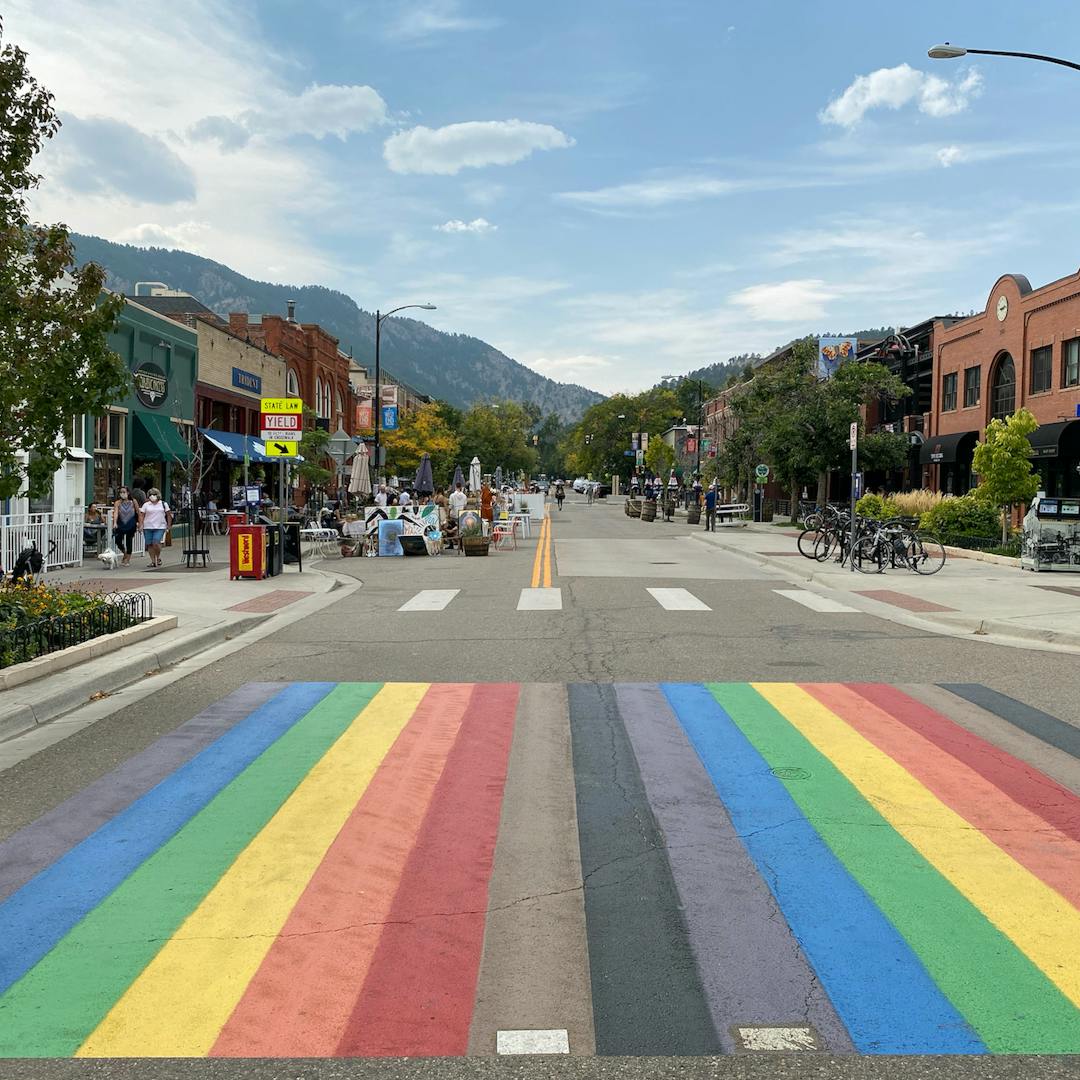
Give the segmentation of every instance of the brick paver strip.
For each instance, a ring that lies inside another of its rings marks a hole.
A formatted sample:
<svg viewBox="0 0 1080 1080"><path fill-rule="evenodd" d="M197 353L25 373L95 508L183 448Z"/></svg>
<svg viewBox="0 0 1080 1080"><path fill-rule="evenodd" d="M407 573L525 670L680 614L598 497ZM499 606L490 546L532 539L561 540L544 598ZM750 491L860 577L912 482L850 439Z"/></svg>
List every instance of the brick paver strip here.
<svg viewBox="0 0 1080 1080"><path fill-rule="evenodd" d="M274 590L232 606L225 609L231 611L265 613L275 611L279 609L313 594L312 591L286 590Z"/></svg>
<svg viewBox="0 0 1080 1080"><path fill-rule="evenodd" d="M798 551L762 551L757 553L759 554L772 557L801 557L801 553Z"/></svg>
<svg viewBox="0 0 1080 1080"><path fill-rule="evenodd" d="M1076 588L1064 586L1046 585L1036 585L1032 587L1080 597L1080 588Z"/></svg>
<svg viewBox="0 0 1080 1080"><path fill-rule="evenodd" d="M880 590L861 590L857 591L859 595L866 596L897 607L916 612L952 612L958 610L953 608L891 590L882 589Z"/></svg>

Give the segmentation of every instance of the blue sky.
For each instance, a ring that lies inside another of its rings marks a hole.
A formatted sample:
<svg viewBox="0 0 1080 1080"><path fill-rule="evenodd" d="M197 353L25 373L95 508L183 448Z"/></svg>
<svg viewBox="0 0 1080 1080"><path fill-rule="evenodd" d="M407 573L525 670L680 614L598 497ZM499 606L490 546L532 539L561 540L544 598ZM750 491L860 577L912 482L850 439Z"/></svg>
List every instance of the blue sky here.
<svg viewBox="0 0 1080 1080"><path fill-rule="evenodd" d="M111 239L188 248L262 279L339 287L368 309L429 301L439 306L426 320L443 329L475 334L543 373L613 393L747 351L766 351L800 333L915 322L931 315L980 307L1001 272L1025 272L1035 286L1074 271L1080 263L1077 128L1080 74L1049 65L994 57L932 62L925 50L936 41L1080 57L1080 4L1050 0L1033 8L962 0L887 5L834 1L548 0L544 5L492 0L190 0L181 8L153 0L7 0L4 36L28 49L34 72L55 94L66 124L39 164L47 176L34 206L38 214Z"/></svg>

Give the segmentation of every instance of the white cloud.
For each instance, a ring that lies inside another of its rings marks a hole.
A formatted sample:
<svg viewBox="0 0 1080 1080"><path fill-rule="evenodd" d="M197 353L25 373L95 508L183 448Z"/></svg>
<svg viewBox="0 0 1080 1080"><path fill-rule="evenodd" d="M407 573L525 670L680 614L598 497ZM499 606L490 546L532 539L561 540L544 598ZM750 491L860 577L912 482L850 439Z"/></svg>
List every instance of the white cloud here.
<svg viewBox="0 0 1080 1080"><path fill-rule="evenodd" d="M821 319L826 313L826 303L837 295L820 279L797 279L777 283L756 285L745 288L733 294L730 299L732 303L741 308L753 319L768 322L786 322Z"/></svg>
<svg viewBox="0 0 1080 1080"><path fill-rule="evenodd" d="M397 18L387 26L386 33L388 37L411 41L427 38L433 35L449 32L473 31L493 28L499 24L499 19L463 15L459 0L428 0L410 5L404 5L398 0L400 10Z"/></svg>
<svg viewBox="0 0 1080 1080"><path fill-rule="evenodd" d="M597 372L611 368L615 362L612 358L593 354L580 354L558 357L543 356L522 361L535 370L550 377L563 381L582 382Z"/></svg>
<svg viewBox="0 0 1080 1080"><path fill-rule="evenodd" d="M887 108L896 110L914 103L920 112L933 117L949 116L964 111L981 90L982 78L974 67L950 82L914 68L905 63L892 68L882 68L865 75L860 75L837 97L832 100L819 115L821 122L854 128L872 108Z"/></svg>
<svg viewBox="0 0 1080 1080"><path fill-rule="evenodd" d="M947 168L956 163L967 161L967 156L964 148L955 145L939 148L936 156L942 167Z"/></svg>
<svg viewBox="0 0 1080 1080"><path fill-rule="evenodd" d="M671 176L618 185L592 190L565 192L560 194L559 198L575 204L591 208L611 209L650 208L674 203L722 196L738 190L739 184L733 181L703 176Z"/></svg>
<svg viewBox="0 0 1080 1080"><path fill-rule="evenodd" d="M496 182L474 181L462 185L466 199L475 205L485 207L492 205L502 198L506 190L505 186Z"/></svg>
<svg viewBox="0 0 1080 1080"><path fill-rule="evenodd" d="M371 86L361 85L313 84L297 95L275 92L264 108L244 112L234 117L211 115L202 118L188 129L192 139L216 141L224 150L240 149L254 135L283 138L295 135L308 135L317 139L332 135L344 142L352 133L367 131L389 121L386 102Z"/></svg>
<svg viewBox="0 0 1080 1080"><path fill-rule="evenodd" d="M473 121L454 124L435 129L419 126L393 135L384 143L384 158L393 172L454 175L463 168L513 164L530 156L534 151L566 148L575 145L572 138L553 126L513 119L502 121Z"/></svg>
<svg viewBox="0 0 1080 1080"><path fill-rule="evenodd" d="M482 234L494 231L499 227L479 216L470 222L458 219L449 220L443 224L434 226L434 230L446 233L465 233Z"/></svg>
<svg viewBox="0 0 1080 1080"><path fill-rule="evenodd" d="M184 221L171 226L165 226L152 222L146 222L121 231L114 237L118 241L141 247L161 247L179 249L198 253L202 239L211 229L207 223L195 221Z"/></svg>

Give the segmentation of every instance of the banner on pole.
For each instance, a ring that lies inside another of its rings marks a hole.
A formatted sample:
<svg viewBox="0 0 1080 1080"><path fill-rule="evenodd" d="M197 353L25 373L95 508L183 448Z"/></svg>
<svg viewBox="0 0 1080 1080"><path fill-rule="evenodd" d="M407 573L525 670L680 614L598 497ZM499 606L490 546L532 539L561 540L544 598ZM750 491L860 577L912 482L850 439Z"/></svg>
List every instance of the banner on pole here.
<svg viewBox="0 0 1080 1080"><path fill-rule="evenodd" d="M858 345L856 338L820 337L819 342L817 364L817 375L819 379L828 379L835 373L840 364L855 357Z"/></svg>

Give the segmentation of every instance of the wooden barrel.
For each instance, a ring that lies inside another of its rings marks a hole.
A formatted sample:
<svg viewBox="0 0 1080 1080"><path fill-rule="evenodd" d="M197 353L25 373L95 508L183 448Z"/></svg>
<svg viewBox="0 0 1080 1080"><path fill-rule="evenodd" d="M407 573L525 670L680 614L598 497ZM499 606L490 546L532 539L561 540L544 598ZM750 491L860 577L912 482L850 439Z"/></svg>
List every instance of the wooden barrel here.
<svg viewBox="0 0 1080 1080"><path fill-rule="evenodd" d="M655 521L657 508L656 500L652 499L647 499L642 501L640 516L641 520L651 522Z"/></svg>
<svg viewBox="0 0 1080 1080"><path fill-rule="evenodd" d="M642 510L642 500L639 498L632 498L627 500L627 514L632 517L640 517Z"/></svg>
<svg viewBox="0 0 1080 1080"><path fill-rule="evenodd" d="M689 525L698 525L700 521L701 512L699 507L691 507L687 512L687 520Z"/></svg>

